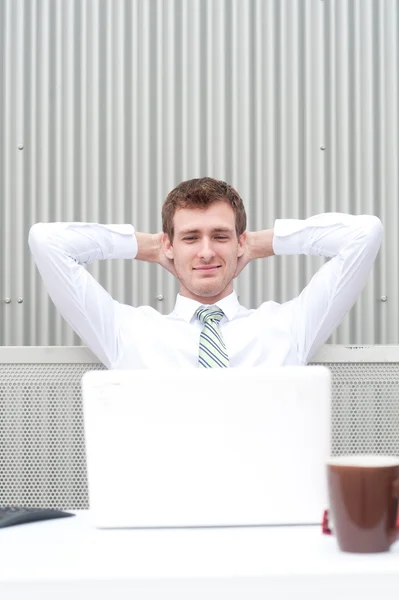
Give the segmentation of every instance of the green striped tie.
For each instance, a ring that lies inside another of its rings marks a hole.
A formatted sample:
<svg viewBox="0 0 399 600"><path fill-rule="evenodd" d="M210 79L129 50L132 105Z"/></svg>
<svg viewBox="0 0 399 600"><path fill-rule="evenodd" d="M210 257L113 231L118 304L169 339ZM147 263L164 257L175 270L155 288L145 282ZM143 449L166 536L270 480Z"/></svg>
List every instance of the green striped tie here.
<svg viewBox="0 0 399 600"><path fill-rule="evenodd" d="M224 315L223 311L215 305L213 308L206 308L202 305L195 313L197 317L204 325L200 336L198 368L225 368L229 367L229 359L224 341L221 333L219 329L219 323Z"/></svg>

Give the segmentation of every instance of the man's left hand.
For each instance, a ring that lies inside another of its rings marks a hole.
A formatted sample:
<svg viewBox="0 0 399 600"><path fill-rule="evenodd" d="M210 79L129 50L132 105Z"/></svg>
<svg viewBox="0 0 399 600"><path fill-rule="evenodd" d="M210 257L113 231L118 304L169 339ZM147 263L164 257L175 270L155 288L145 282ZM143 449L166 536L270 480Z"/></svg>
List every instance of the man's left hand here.
<svg viewBox="0 0 399 600"><path fill-rule="evenodd" d="M234 277L236 278L250 261L257 258L266 258L274 255L273 247L274 229L265 230L254 232L247 232L246 244L244 252L242 256L238 258L236 271Z"/></svg>

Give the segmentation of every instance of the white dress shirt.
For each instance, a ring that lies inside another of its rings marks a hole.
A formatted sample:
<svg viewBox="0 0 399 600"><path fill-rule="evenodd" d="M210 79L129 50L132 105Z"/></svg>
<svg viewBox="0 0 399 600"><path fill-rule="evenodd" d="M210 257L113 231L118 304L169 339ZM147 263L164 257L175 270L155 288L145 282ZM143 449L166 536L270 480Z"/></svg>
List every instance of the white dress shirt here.
<svg viewBox="0 0 399 600"><path fill-rule="evenodd" d="M179 294L172 314L163 315L150 306L134 307L117 302L82 266L103 259L132 259L136 257L138 248L134 227L130 225L107 225L83 223L38 223L31 228L29 236L30 248L47 290L60 313L97 357L110 369L128 369L174 367L197 368L201 323L193 316L200 303ZM267 300L259 308L250 310L240 305L235 292L216 303L226 313L219 325L229 354L230 367L300 365L306 364L318 348L326 341L356 300L366 282L382 241L383 229L379 218L367 215L355 216L337 213L316 215L306 220L276 220L274 227L273 249L276 255L310 254L331 258L318 271L298 297L282 304Z"/></svg>

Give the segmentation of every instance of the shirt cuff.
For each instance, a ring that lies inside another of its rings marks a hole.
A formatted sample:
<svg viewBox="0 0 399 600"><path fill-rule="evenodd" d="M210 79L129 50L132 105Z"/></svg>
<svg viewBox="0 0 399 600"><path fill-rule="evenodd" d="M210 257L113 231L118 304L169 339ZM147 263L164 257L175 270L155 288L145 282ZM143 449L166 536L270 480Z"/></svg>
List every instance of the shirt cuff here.
<svg viewBox="0 0 399 600"><path fill-rule="evenodd" d="M110 232L112 239L113 250L112 255L108 258L121 259L133 259L137 256L138 250L138 246L137 239L135 235L135 228L129 224L121 224L119 225L108 225L107 228Z"/></svg>

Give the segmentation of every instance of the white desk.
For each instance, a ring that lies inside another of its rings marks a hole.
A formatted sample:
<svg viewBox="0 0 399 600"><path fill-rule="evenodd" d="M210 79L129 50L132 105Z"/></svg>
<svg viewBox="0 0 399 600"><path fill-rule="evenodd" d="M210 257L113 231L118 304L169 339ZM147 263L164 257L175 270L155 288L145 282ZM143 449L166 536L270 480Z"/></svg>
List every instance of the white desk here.
<svg viewBox="0 0 399 600"><path fill-rule="evenodd" d="M390 553L370 555L355 555L339 553L335 538L322 535L320 528L307 527L232 528L157 530L96 530L92 525L90 513L84 511L71 518L0 529L0 600L79 600L85 598L99 600L133 599L138 600L258 600L262 599L351 600L358 598L365 600L397 600L399 596L399 542L393 546Z"/></svg>

